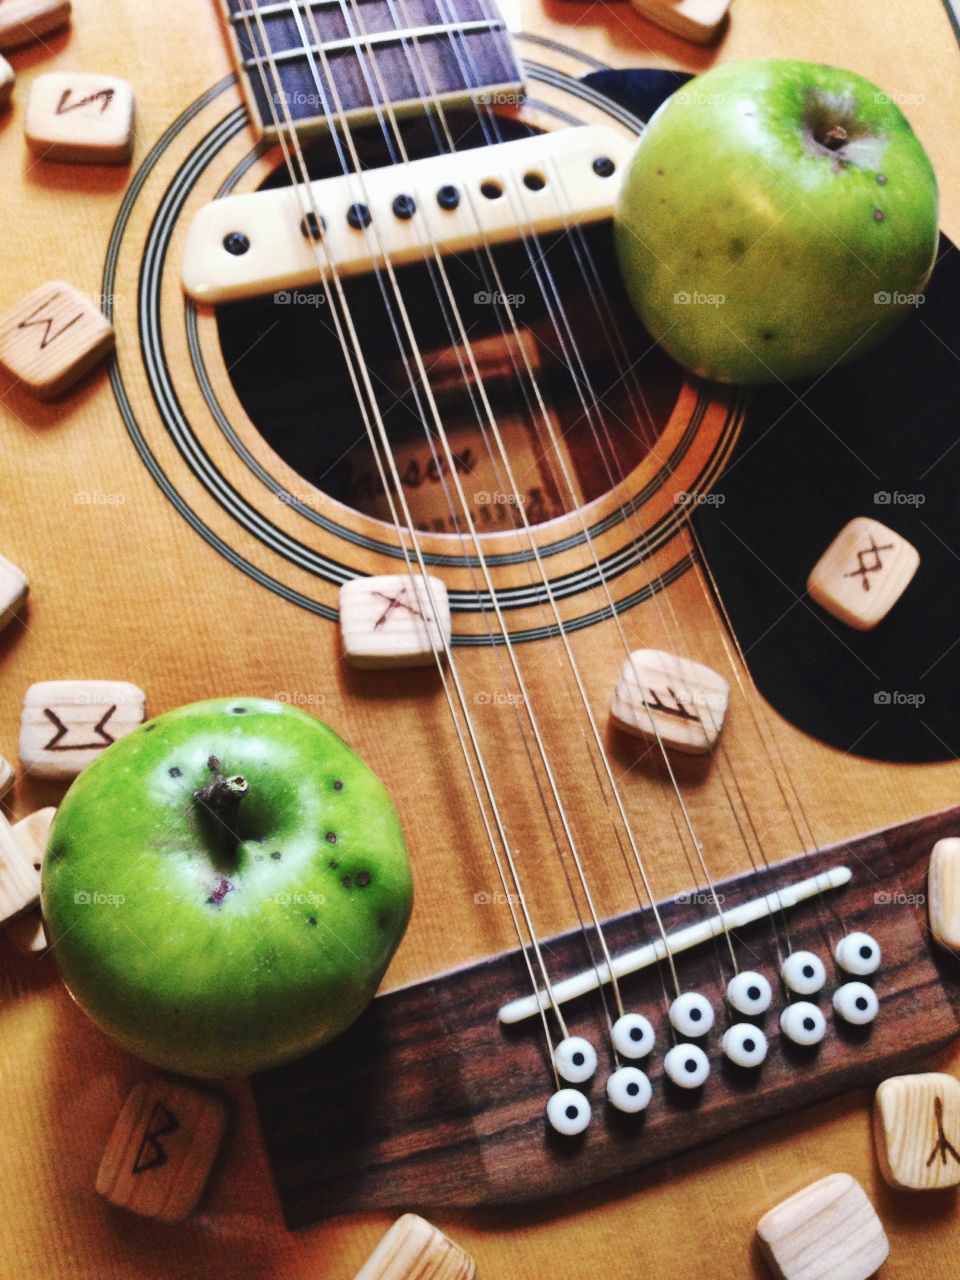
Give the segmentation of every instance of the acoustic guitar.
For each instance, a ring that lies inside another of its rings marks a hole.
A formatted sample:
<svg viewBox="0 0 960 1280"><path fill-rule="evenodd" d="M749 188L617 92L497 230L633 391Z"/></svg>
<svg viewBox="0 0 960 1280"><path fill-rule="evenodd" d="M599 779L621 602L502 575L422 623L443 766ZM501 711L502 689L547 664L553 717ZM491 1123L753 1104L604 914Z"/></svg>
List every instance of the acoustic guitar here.
<svg viewBox="0 0 960 1280"><path fill-rule="evenodd" d="M892 1244L885 1277L955 1277L960 1233L952 1200L894 1194L879 1176L869 1128L873 1086L920 1063L956 1070L958 972L927 928L925 867L935 840L957 834L955 587L956 253L947 237L960 235L960 55L939 0L906 6L738 1L715 45L688 44L622 3L371 0L292 5L265 0L184 0L175 7L75 0L72 24L12 54L20 83L0 129L5 218L4 309L44 280L63 277L96 299L116 329L116 358L49 405L3 382L2 552L30 575L30 606L0 637L0 753L15 760L19 709L27 686L45 679L127 679L146 690L149 713L227 693L275 697L326 720L380 773L399 808L411 851L417 896L411 924L374 1006L342 1040L290 1067L222 1085L231 1113L227 1140L199 1213L177 1228L119 1214L95 1196L96 1169L123 1097L146 1069L104 1039L69 1001L50 958L24 957L3 943L0 1275L71 1280L351 1277L398 1211L424 1212L475 1256L480 1275L511 1280L765 1275L753 1232L762 1213L817 1177L847 1171L871 1194ZM630 147L659 101L716 60L774 54L852 66L903 102L939 173L944 243L925 309L873 354L809 388L753 393L696 383L649 343L618 283L609 219ZM76 166L28 157L19 134L29 80L49 69L122 74L138 94L134 156L129 166ZM920 552L917 579L875 632L845 628L806 596L806 576L841 526L865 514L892 526ZM344 661L340 588L373 577L399 581L385 611L418 608L404 581L439 582L452 617L437 660L416 668L371 668ZM837 943L860 932L879 947L876 1018L859 1026L833 1011ZM63 789L26 774L7 801L14 819L59 800ZM765 976L771 1005L754 1008L735 1014L726 991L737 974ZM768 1047L765 1062L738 1066L722 1039L745 1020ZM781 1015L804 999L821 1011L815 1044L780 1031ZM807 951L825 968L816 991L780 980L783 963ZM649 1107L637 1112L634 1043L651 1032Z"/></svg>

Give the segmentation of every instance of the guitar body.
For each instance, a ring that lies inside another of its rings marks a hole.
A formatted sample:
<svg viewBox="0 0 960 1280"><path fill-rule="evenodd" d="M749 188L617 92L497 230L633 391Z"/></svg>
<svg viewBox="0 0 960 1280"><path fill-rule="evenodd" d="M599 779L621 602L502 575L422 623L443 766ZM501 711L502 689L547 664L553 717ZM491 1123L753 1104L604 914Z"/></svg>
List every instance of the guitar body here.
<svg viewBox="0 0 960 1280"><path fill-rule="evenodd" d="M43 280L60 276L103 301L117 328L117 364L54 405L40 405L8 380L0 386L4 439L0 550L30 574L27 622L0 635L0 753L15 761L19 704L29 683L62 677L131 680L145 689L150 713L231 692L284 699L322 717L376 768L396 801L409 839L416 886L414 917L385 982L388 991L508 950L517 940L435 670L358 672L344 665L336 617L339 582L356 575L403 572L396 535L371 486L369 463L335 469L336 441L353 442L334 388L294 383L298 365L270 325L316 325L324 303L270 302L229 314L184 303L179 269L191 216L225 189L254 190L277 169L277 152L255 146L218 17L208 0L181 0L173 17L142 0L107 6L76 0L73 28L14 56L21 83L0 134L5 213L4 309ZM229 1082L234 1122L209 1195L197 1217L178 1229L117 1215L94 1196L95 1170L124 1094L146 1070L107 1042L68 1000L50 960L24 959L5 944L0 979L0 1179L8 1206L0 1246L0 1274L61 1280L262 1276L290 1280L352 1276L394 1214L346 1214L294 1234L284 1228L248 1082ZM739 393L708 396L655 354L648 358L649 434L614 441L620 470L605 479L574 432L568 449L580 506L540 473L529 492L536 544L561 595L558 608L659 899L704 883L658 752L609 728L606 710L623 661L623 645L581 529L586 511L600 558L626 556L611 585L631 647L665 648L729 673L729 638L693 561L694 545L677 492L711 491L743 432L748 410ZM760 1214L810 1180L843 1169L871 1193L892 1241L889 1276L953 1277L960 1227L942 1201L896 1199L881 1183L871 1148L868 1090L762 1124L666 1163L537 1205L430 1215L476 1258L482 1276L518 1280L709 1275L714 1280L763 1274L752 1233ZM621 5L525 4L517 49L528 70L529 104L504 114L520 132L588 122L631 136L637 121L581 81L604 67L659 66L697 72L714 60L774 53L851 65L892 92L918 95L908 110L940 174L944 232L960 236L960 59L938 0L881 15L864 3L785 10L764 0L739 0L719 53L682 43ZM677 758L676 775L716 881L751 871L741 827L748 810L769 864L956 804L960 764L890 764L827 747L767 709L749 688L724 727L722 756ZM536 773L516 723L520 707L503 645L490 645L483 576L443 525L441 483L415 440L398 447L425 551L452 595L457 660L506 814L529 908L544 939L578 925L565 864L546 843ZM526 533L477 495L493 488L466 430L454 439L485 545L527 688L576 827L601 918L637 908L637 889L609 832L608 804L583 735L553 613ZM131 171L27 162L20 134L28 80L49 63L126 75L138 91L137 142ZM58 800L59 792L26 776L12 793L12 817ZM249 348L258 337L283 368L280 412ZM311 423L326 467L311 477L296 442ZM517 426L511 444L535 471L536 450ZM560 390L555 414L561 427L578 413ZM936 1065L954 1071L960 1060L948 1049Z"/></svg>

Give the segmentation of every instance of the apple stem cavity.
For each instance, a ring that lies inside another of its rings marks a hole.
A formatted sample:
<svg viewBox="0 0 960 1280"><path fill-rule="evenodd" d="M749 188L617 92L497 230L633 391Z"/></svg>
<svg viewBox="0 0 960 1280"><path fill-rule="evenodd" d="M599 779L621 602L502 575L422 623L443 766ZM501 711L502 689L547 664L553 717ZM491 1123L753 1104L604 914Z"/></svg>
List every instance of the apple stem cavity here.
<svg viewBox="0 0 960 1280"><path fill-rule="evenodd" d="M218 776L194 793L194 799L197 805L214 820L225 847L235 850L238 842L238 837L235 829L240 804L249 789L248 781L241 775Z"/></svg>

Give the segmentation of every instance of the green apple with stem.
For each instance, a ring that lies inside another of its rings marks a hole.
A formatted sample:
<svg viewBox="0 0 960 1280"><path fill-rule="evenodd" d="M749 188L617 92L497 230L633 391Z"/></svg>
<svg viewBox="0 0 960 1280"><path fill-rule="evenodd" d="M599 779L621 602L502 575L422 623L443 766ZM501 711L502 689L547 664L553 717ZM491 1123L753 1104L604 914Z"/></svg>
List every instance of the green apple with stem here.
<svg viewBox="0 0 960 1280"><path fill-rule="evenodd" d="M697 375L725 382L760 383L811 377L860 354L889 333L909 310L919 304L934 263L938 240L938 189L933 167L922 145L893 98L855 72L794 60L768 59L723 64L694 79L663 104L642 134L623 182L613 228L617 254L627 293L651 336L683 366Z"/></svg>
<svg viewBox="0 0 960 1280"><path fill-rule="evenodd" d="M49 941L70 994L94 1022L129 1051L161 1067L198 1077L244 1074L297 1057L342 1032L370 1002L407 925L412 903L411 877L404 837L395 807L375 774L332 730L295 707L254 697L200 702L159 716L113 744L73 782L56 815L43 868L41 908Z"/></svg>

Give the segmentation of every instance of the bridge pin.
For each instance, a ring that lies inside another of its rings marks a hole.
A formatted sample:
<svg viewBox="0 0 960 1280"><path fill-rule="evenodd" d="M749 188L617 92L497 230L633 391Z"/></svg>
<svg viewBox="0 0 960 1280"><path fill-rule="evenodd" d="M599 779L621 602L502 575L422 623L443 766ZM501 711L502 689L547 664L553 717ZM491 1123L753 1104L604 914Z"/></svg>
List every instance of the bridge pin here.
<svg viewBox="0 0 960 1280"><path fill-rule="evenodd" d="M837 964L845 971L856 976L865 976L876 972L881 962L881 950L878 943L868 934L855 930L843 937L835 946L834 955Z"/></svg>
<svg viewBox="0 0 960 1280"><path fill-rule="evenodd" d="M698 1045L687 1043L680 1043L669 1050L664 1058L664 1070L669 1079L680 1088L693 1089L700 1087L708 1078L710 1071L710 1064L707 1055Z"/></svg>
<svg viewBox="0 0 960 1280"><path fill-rule="evenodd" d="M558 1073L565 1081L576 1084L584 1082L592 1077L597 1067L597 1056L595 1050L589 1041L582 1037L572 1036L564 1039L557 1045L553 1056L554 1064Z"/></svg>
<svg viewBox="0 0 960 1280"><path fill-rule="evenodd" d="M844 1021L856 1026L866 1025L874 1021L879 1011L879 1001L873 989L863 982L851 981L839 986L833 996L833 1006L836 1012Z"/></svg>
<svg viewBox="0 0 960 1280"><path fill-rule="evenodd" d="M772 990L770 982L763 974L752 971L743 971L734 976L728 984L726 994L727 1000L733 1009L744 1015L756 1016L767 1011L772 1003Z"/></svg>
<svg viewBox="0 0 960 1280"><path fill-rule="evenodd" d="M754 1068L762 1064L767 1055L768 1042L765 1034L754 1025L749 1023L738 1023L728 1028L722 1039L722 1048L726 1057L737 1066L745 1068Z"/></svg>
<svg viewBox="0 0 960 1280"><path fill-rule="evenodd" d="M558 1091L551 1096L547 1104L547 1118L553 1129L564 1136L574 1136L583 1132L590 1122L591 1116L590 1103L583 1093L576 1089L566 1088Z"/></svg>
<svg viewBox="0 0 960 1280"><path fill-rule="evenodd" d="M699 1037L707 1034L714 1025L715 1015L710 1002L700 992L686 992L677 997L672 1003L669 1010L670 1021L675 1030L684 1037Z"/></svg>
<svg viewBox="0 0 960 1280"><path fill-rule="evenodd" d="M612 1044L617 1053L623 1057L631 1059L638 1059L646 1056L652 1051L655 1041L655 1034L652 1024L645 1016L635 1013L625 1013L614 1022L611 1031Z"/></svg>
<svg viewBox="0 0 960 1280"><path fill-rule="evenodd" d="M821 990L826 981L826 972L823 963L817 955L808 951L796 951L787 956L782 965L781 972L784 983L791 992L800 995L811 995Z"/></svg>
<svg viewBox="0 0 960 1280"><path fill-rule="evenodd" d="M783 1034L787 1039L800 1046L808 1047L819 1043L823 1039L826 1032L826 1020L821 1010L815 1005L806 1001L798 1001L786 1006L780 1016L780 1027Z"/></svg>
<svg viewBox="0 0 960 1280"><path fill-rule="evenodd" d="M624 1066L612 1073L608 1079L606 1087L608 1100L615 1109L628 1114L635 1114L647 1108L652 1096L652 1087L646 1074L634 1066Z"/></svg>

